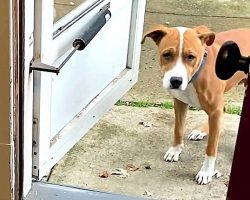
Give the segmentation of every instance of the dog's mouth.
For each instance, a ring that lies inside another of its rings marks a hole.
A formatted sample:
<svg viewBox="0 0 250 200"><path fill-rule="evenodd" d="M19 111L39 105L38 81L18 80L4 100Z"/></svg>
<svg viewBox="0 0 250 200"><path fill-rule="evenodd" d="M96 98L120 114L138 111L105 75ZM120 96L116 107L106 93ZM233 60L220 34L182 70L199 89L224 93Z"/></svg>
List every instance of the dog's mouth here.
<svg viewBox="0 0 250 200"><path fill-rule="evenodd" d="M168 89L175 90L179 90L179 88L176 88L171 85L170 84L170 88Z"/></svg>
<svg viewBox="0 0 250 200"><path fill-rule="evenodd" d="M166 90L170 90L181 91L185 91L186 89L187 88L182 86L182 85L178 87L174 86L170 84L168 87L165 87Z"/></svg>

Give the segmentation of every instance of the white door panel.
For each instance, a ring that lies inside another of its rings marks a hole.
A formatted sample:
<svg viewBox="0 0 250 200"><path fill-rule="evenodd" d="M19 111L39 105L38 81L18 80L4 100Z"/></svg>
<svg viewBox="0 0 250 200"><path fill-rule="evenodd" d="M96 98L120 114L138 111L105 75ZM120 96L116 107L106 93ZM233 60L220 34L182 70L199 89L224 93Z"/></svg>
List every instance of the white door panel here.
<svg viewBox="0 0 250 200"><path fill-rule="evenodd" d="M51 104L51 138L53 137L71 120L98 94L123 70L126 68L127 57L122 55L127 55L129 35L130 19L129 12L130 14L132 5L131 1L129 1L121 8L120 6L117 10L113 4L114 9L111 9L112 17L96 36L84 50L76 53L63 68L58 76L54 74L52 83ZM63 62L59 58L58 63ZM111 32L107 30L115 30ZM59 64L55 63L56 67Z"/></svg>

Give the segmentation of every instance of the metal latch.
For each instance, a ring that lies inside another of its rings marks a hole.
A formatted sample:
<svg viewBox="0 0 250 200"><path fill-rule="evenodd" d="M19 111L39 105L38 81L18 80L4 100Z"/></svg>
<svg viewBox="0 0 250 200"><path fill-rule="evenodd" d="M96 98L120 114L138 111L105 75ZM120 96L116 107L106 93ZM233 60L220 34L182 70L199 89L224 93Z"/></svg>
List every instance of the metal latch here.
<svg viewBox="0 0 250 200"><path fill-rule="evenodd" d="M58 75L60 71L67 62L73 55L76 51L80 51L86 48L87 46L91 41L107 22L111 17L111 13L109 9L110 7L110 2L100 9L100 10L95 17L93 17L87 25L85 25L81 35L76 39L74 41L72 45L74 48L62 62L58 67L56 67L39 62L34 62L36 61L31 62L30 69L30 73L33 70L37 71L41 71L55 73Z"/></svg>

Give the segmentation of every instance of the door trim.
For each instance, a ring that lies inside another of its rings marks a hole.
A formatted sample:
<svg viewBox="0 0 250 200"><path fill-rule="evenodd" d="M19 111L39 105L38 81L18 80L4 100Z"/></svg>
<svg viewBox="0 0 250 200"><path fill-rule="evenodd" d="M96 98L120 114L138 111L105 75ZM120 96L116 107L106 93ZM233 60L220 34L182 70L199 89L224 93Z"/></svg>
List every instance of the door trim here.
<svg viewBox="0 0 250 200"><path fill-rule="evenodd" d="M15 177L14 188L14 195L13 195L15 199L19 199L22 197L23 187L23 172L22 174L23 166L23 120L24 112L23 108L24 96L23 97L24 92L23 88L24 80L23 78L24 74L24 44L23 40L24 34L24 1L13 0L12 5L13 27L12 26L13 32L12 44L13 50L12 49L13 61L13 72L12 76L13 88L13 103L12 107L13 127L14 152L14 162L13 164Z"/></svg>

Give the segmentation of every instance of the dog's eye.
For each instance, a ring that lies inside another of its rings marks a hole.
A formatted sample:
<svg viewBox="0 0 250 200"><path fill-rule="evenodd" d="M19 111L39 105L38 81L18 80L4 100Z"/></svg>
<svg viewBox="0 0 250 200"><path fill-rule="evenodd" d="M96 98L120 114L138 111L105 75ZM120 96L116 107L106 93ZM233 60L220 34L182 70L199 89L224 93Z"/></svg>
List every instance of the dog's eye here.
<svg viewBox="0 0 250 200"><path fill-rule="evenodd" d="M192 62L195 58L196 57L190 54L186 56L186 60L191 62L191 60Z"/></svg>
<svg viewBox="0 0 250 200"><path fill-rule="evenodd" d="M169 52L165 52L167 53L163 53L163 58L164 56L165 60L169 61L170 60L173 58L172 54Z"/></svg>

